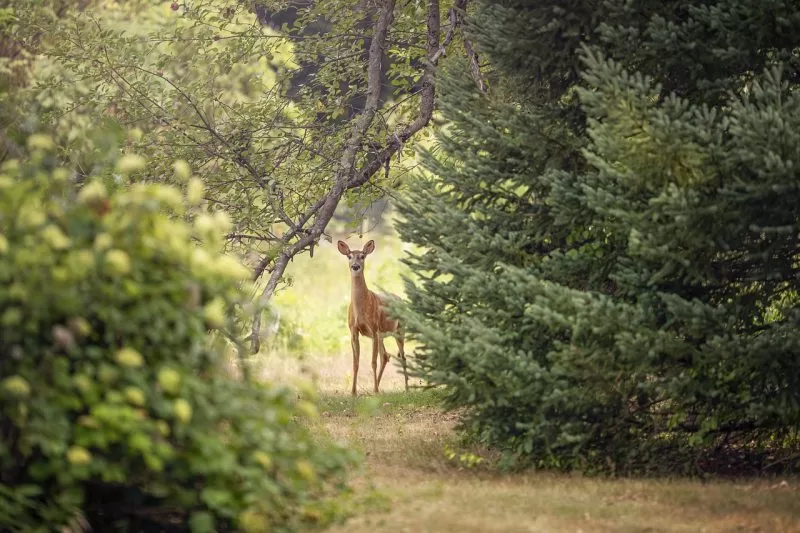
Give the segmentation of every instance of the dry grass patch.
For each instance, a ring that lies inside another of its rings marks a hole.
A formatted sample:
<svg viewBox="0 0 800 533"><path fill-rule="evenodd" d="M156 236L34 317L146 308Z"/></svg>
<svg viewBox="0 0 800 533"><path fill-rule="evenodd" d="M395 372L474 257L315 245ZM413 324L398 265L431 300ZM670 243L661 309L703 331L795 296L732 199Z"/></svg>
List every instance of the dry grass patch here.
<svg viewBox="0 0 800 533"><path fill-rule="evenodd" d="M362 397L355 401L344 395L334 395L323 398L321 424L332 437L349 442L365 454L365 470L356 481L356 491L371 495L374 488L388 499L332 529L330 533L429 532L491 533L498 532L618 532L622 533L667 532L729 532L800 533L800 479L787 480L789 486L776 486L775 480L701 482L682 480L614 480L539 473L505 475L483 468L466 468L445 456L445 447L458 448L453 429L457 416L441 412L435 405L438 396L435 391L396 393ZM486 452L471 450L481 456Z"/></svg>
<svg viewBox="0 0 800 533"><path fill-rule="evenodd" d="M348 395L352 385L352 358L349 345L349 334L345 321L341 326L347 335L348 348L346 352L330 356L309 356L277 353L259 354L250 360L251 367L261 379L285 383L290 382L299 377L313 381L320 393L332 396ZM384 372L381 382L381 393L402 391L404 387L404 378L396 357L396 348L390 338L386 344L387 350L392 357ZM371 365L371 339L361 338L361 355L358 379L358 392L362 395L371 395L373 390L373 378ZM423 383L419 380L410 379L410 385L417 386ZM410 344L412 348L406 348L409 353L414 346Z"/></svg>

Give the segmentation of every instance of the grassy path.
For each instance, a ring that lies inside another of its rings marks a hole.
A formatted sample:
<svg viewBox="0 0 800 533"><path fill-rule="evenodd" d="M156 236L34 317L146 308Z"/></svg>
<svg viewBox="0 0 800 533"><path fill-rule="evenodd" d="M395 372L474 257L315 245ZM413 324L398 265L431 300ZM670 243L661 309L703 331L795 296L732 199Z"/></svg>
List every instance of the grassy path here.
<svg viewBox="0 0 800 533"><path fill-rule="evenodd" d="M331 529L329 533L435 532L484 533L583 532L655 533L660 532L761 532L765 533L800 532L800 479L790 479L782 487L777 480L758 480L705 482L682 480L608 480L538 473L502 475L480 468L468 469L448 460L443 451L446 446L456 446L453 432L454 418L435 407L435 395L429 391L408 394L392 393L352 400L345 396L334 395L323 398L321 424L334 438L346 440L366 454L366 470L354 481L360 497L370 501L366 511Z"/></svg>

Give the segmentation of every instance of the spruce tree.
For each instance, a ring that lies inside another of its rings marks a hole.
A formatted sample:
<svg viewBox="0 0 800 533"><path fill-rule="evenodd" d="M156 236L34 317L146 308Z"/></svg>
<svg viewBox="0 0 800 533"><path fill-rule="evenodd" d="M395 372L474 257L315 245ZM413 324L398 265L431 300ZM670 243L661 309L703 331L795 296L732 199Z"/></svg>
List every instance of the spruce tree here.
<svg viewBox="0 0 800 533"><path fill-rule="evenodd" d="M629 3L621 0L564 7L562 2L479 2L469 27L478 47L495 69L489 94L482 95L458 72L440 72L441 107L450 124L439 133L441 152L426 154L427 178L416 180L402 204L401 236L426 250L407 259L418 280L407 285L410 304L400 311L423 346L416 370L434 384L447 385L449 405L469 407L465 427L479 439L539 465L596 469L697 469L715 452L795 448L800 415L800 336L798 332L798 169L800 157L800 59L794 51L800 6L786 0L763 3L724 0L688 6L682 2Z"/></svg>

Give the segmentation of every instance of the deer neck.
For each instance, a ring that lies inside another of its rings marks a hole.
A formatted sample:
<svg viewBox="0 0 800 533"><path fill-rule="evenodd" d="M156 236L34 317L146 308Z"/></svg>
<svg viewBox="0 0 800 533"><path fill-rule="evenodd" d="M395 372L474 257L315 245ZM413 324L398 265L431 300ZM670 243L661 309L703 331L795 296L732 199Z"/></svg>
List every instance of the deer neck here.
<svg viewBox="0 0 800 533"><path fill-rule="evenodd" d="M351 294L351 300L356 316L360 316L365 314L368 299L370 292L368 288L362 270L362 273L352 277Z"/></svg>

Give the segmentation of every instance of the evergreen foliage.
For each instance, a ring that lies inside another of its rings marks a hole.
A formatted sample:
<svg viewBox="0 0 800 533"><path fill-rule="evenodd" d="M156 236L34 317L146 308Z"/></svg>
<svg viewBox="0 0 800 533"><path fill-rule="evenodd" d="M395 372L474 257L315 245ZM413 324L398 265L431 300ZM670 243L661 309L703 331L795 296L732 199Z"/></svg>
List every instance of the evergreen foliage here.
<svg viewBox="0 0 800 533"><path fill-rule="evenodd" d="M441 108L452 124L439 133L441 153L425 155L430 178L417 179L402 205L401 236L426 250L407 259L419 280L408 284L410 306L399 310L424 347L416 370L434 384L446 384L448 405L469 407L465 429L483 441L540 466L611 471L700 470L714 466L706 461L735 453L750 460L774 451L797 450L800 425L800 346L798 296L800 78L794 36L800 25L800 6L787 0L762 3L723 0L688 6L682 2L599 2L564 8L562 2L480 2L471 31L497 71L488 96L482 96L458 70L440 73Z"/></svg>

